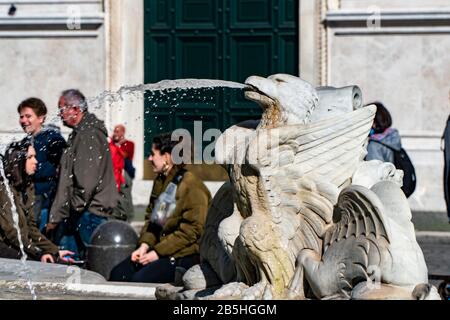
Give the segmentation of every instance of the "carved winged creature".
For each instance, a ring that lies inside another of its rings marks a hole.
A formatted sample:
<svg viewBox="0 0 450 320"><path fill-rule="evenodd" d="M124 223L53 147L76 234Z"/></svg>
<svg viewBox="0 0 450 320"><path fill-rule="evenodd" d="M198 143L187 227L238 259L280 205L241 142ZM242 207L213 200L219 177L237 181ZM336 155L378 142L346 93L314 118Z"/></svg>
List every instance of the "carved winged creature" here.
<svg viewBox="0 0 450 320"><path fill-rule="evenodd" d="M205 238L221 248L227 259L219 259L207 242L203 241L201 247L203 261L211 267L225 285L214 293L215 298L233 297L254 299L289 298L400 298L434 297L435 289L427 284L427 270L422 252L416 241L409 206L400 188L403 175L392 165L379 162L365 162L367 137L372 125L376 110L375 106L362 107L361 102L355 103L339 104L343 98L336 95L335 103L325 103L321 98L322 92L338 91L332 88L315 89L308 83L297 77L278 73L267 78L251 77L247 80L246 98L256 102L263 108L263 116L258 124L247 123L229 128L216 143L216 160L229 166L234 209L230 207L226 214L211 215L220 220L209 224L215 227L206 230ZM235 282L228 284L231 274ZM229 261L226 265L218 261Z"/></svg>
<svg viewBox="0 0 450 320"><path fill-rule="evenodd" d="M384 284L383 291L384 296L412 297L412 291L416 286L427 282L427 270L422 253L416 241L409 207L399 185L403 178L392 165L375 163L376 175L364 161L367 139L376 110L375 106L362 107L349 104L345 109L321 104L316 90L308 83L299 78L279 73L268 78L251 77L245 82L249 87L245 97L260 104L264 112L259 126L243 135L242 130L232 129L222 137L229 142L240 138L231 153L219 143L216 152L218 160L232 165L231 176L239 215L243 218L233 252L235 261L241 261L243 256L248 256L249 264L238 263L238 272L250 288L244 292L244 296L274 298L292 297L303 298L305 277L312 295L317 298L337 297L372 298L381 292L369 293L362 285L373 279ZM227 220L223 220L221 229L226 229ZM362 289L354 290L359 283ZM357 187L353 182L364 184ZM372 176L371 181L363 177Z"/></svg>

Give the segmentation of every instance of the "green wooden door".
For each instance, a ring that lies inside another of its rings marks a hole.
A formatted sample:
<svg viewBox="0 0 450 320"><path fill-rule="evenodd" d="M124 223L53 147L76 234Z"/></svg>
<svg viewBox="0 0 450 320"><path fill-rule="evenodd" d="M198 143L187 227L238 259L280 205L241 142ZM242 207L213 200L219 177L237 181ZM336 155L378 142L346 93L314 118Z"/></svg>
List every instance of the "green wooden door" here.
<svg viewBox="0 0 450 320"><path fill-rule="evenodd" d="M298 75L298 58L299 54L298 41L298 0L145 0L145 83L153 83L165 79L196 78L229 80L243 83L248 76L255 75L266 76L277 73L286 73ZM149 152L151 145L151 138L158 133L184 128L193 132L193 121L202 121L203 131L213 127L223 130L234 124L247 119L258 119L261 112L256 104L246 101L241 90L231 89L211 89L151 95L147 98L145 109L145 152Z"/></svg>

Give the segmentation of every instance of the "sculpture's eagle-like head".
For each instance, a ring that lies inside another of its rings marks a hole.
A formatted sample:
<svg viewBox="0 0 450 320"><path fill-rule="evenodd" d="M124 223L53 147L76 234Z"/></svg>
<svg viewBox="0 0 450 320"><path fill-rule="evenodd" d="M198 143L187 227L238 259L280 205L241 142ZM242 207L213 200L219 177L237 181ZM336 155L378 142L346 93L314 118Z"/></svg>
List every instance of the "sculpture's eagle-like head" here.
<svg viewBox="0 0 450 320"><path fill-rule="evenodd" d="M262 121L260 127L269 128L277 127L281 125L287 125L304 123L308 123L311 113L315 109L319 102L318 94L312 85L298 77L286 74L276 74L265 78L257 76L252 76L247 79L245 83L247 86L245 97L249 100L254 101L262 107L263 111Z"/></svg>

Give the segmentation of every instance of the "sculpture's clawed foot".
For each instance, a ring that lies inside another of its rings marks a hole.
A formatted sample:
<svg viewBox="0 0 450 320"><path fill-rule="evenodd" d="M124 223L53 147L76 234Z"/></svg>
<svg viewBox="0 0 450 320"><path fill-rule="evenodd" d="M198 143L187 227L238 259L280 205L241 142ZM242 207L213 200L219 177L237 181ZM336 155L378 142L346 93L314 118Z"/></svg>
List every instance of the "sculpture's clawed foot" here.
<svg viewBox="0 0 450 320"><path fill-rule="evenodd" d="M164 284L162 285L157 287L155 293L157 300L178 300L176 295L184 289L181 287L177 287L170 284Z"/></svg>
<svg viewBox="0 0 450 320"><path fill-rule="evenodd" d="M243 295L244 292L249 288L246 284L242 283L234 282L235 283L230 283L223 286L219 289L215 291L212 295L203 298L201 299L214 300L235 299L241 299Z"/></svg>
<svg viewBox="0 0 450 320"><path fill-rule="evenodd" d="M266 283L267 282L260 282L255 285L251 287L244 291L242 298L244 300L272 300L273 298L272 287L271 285Z"/></svg>
<svg viewBox="0 0 450 320"><path fill-rule="evenodd" d="M418 300L440 300L441 297L440 297L438 292L436 288L430 284L418 284L414 289L412 293L412 295L413 299Z"/></svg>
<svg viewBox="0 0 450 320"><path fill-rule="evenodd" d="M291 283L289 286L286 290L286 297L291 300L303 300L307 299L305 297L303 285L302 280L303 282L303 278L298 275L297 271L292 280L291 279Z"/></svg>
<svg viewBox="0 0 450 320"><path fill-rule="evenodd" d="M297 265L293 278L292 278L289 286L286 291L286 297L291 300L302 300L306 299L304 294L303 273L304 272L303 267L301 264L301 261L297 260Z"/></svg>
<svg viewBox="0 0 450 320"><path fill-rule="evenodd" d="M286 291L286 298L290 300L305 300L306 298L303 292L299 292L290 288L289 287Z"/></svg>

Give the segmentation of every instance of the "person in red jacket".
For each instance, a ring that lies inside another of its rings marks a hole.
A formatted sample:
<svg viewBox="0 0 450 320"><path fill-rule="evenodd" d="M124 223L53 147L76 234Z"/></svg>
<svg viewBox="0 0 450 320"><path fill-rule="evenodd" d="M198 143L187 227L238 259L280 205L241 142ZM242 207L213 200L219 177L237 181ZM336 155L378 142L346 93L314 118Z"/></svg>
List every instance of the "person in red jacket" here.
<svg viewBox="0 0 450 320"><path fill-rule="evenodd" d="M125 158L127 158L133 161L134 155L134 142L130 141L125 138L126 129L124 125L120 124L115 126L113 135L113 139L117 142L121 149L124 153Z"/></svg>
<svg viewBox="0 0 450 320"><path fill-rule="evenodd" d="M134 157L135 146L134 142L130 141L125 138L126 129L124 125L118 124L120 125L115 126L113 136L112 138L116 144L122 152L125 160L125 175L128 175L132 179L134 179L135 174L133 165L132 164ZM128 180L127 178L126 176L126 180Z"/></svg>
<svg viewBox="0 0 450 320"><path fill-rule="evenodd" d="M124 154L120 147L114 140L114 138L111 138L109 144L113 166L114 174L118 191L119 192L121 191L121 187L125 184L124 171L124 166L125 162L124 157L125 159Z"/></svg>
<svg viewBox="0 0 450 320"><path fill-rule="evenodd" d="M134 156L134 149L135 147L133 142L125 138L126 127L120 124L115 126L111 141L110 149L113 155L113 160L115 171L116 180L118 185L120 184L119 191L121 195L121 199L117 208L116 209L116 215L119 219L131 221L134 215L134 208L132 200L132 186L135 175L135 169L132 163Z"/></svg>

